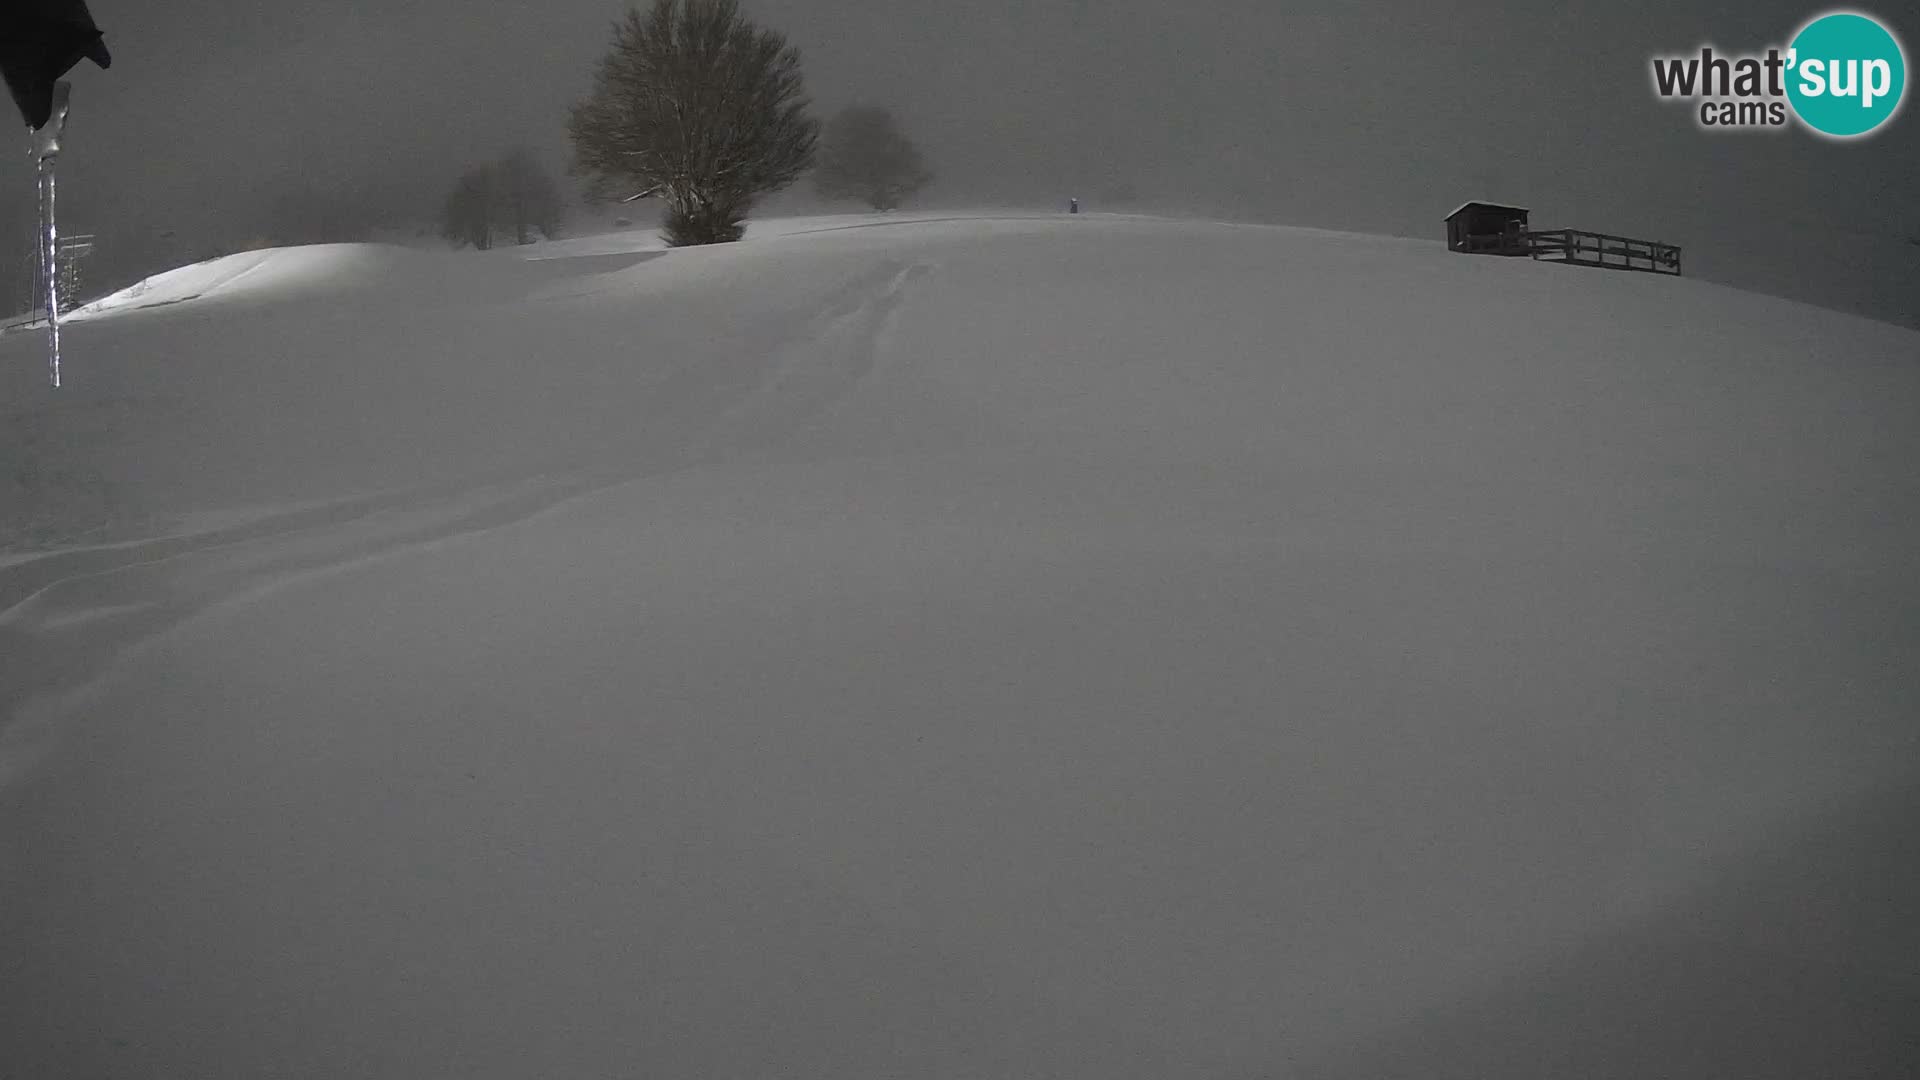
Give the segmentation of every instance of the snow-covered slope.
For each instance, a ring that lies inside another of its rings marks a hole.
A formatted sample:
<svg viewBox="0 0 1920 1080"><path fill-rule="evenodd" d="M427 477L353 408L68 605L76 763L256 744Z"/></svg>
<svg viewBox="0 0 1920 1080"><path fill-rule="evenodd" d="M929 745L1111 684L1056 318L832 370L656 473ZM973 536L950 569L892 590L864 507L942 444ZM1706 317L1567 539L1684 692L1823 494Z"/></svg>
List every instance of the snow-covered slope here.
<svg viewBox="0 0 1920 1080"><path fill-rule="evenodd" d="M611 241L544 258L421 256L355 271L353 290L290 287L243 306L192 301L75 324L66 392L40 390L31 341L0 341L14 459L98 485L103 518L176 525L172 539L1 565L0 1058L21 1075L1443 1077L1900 1075L1915 1068L1920 938L1911 832L1887 824L1915 806L1920 522L1920 333L1698 283L1448 255L1433 245L1299 230L1143 220L975 217L791 226L735 246L658 256ZM263 507L196 542L179 514Z"/></svg>
<svg viewBox="0 0 1920 1080"><path fill-rule="evenodd" d="M335 291L353 291L380 279L398 276L421 258L418 253L395 246L367 244L330 244L288 248L269 248L223 256L151 276L134 285L79 308L68 319L82 322L104 315L189 302L213 303L237 298L295 300Z"/></svg>

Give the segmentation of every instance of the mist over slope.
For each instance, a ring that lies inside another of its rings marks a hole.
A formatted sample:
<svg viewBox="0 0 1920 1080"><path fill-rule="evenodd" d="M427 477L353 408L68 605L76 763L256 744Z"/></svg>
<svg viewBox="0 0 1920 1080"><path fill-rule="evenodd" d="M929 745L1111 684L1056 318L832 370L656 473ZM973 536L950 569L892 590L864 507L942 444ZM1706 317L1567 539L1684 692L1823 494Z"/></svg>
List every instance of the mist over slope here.
<svg viewBox="0 0 1920 1080"><path fill-rule="evenodd" d="M306 251L267 260L251 286L79 320L68 337L70 388L43 390L33 340L0 339L9 465L67 469L94 502L44 504L43 540L93 520L132 544L0 564L0 985L0 1057L27 1075L896 1075L1536 1077L1544 1059L1566 1071L1894 1076L1920 1065L1912 1035L1914 862L1894 827L1920 775L1912 718L1920 530L1920 333L1703 283L1450 255L1431 244L1308 230L1105 217L963 216L794 222L734 246L660 254L610 238L539 260Z"/></svg>

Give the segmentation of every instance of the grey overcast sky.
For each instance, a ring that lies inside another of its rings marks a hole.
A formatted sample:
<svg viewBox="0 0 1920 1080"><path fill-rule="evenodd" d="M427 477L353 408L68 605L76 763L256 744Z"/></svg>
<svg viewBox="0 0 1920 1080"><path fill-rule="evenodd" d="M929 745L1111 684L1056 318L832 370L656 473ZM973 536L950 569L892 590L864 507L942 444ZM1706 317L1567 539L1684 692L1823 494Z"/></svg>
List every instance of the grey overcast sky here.
<svg viewBox="0 0 1920 1080"><path fill-rule="evenodd" d="M1437 235L1437 219L1470 195L1525 200L1552 222L1698 243L1705 236L1800 231L1836 220L1859 232L1920 228L1920 116L1911 109L1888 131L1861 144L1828 144L1797 130L1728 135L1702 134L1683 107L1654 100L1648 57L1713 43L1731 51L1781 44L1820 7L1781 0L1507 0L1300 4L1265 0L746 0L752 15L785 32L802 51L813 96L823 111L856 99L893 105L941 173L936 201L1048 204L1072 194L1094 203L1126 187L1162 207L1370 230ZM413 0L395 5L354 0L91 0L116 60L110 72L81 68L63 181L78 225L109 235L135 227L198 230L250 214L284 190L379 191L374 197L427 206L465 165L523 141L564 166L566 105L582 93L623 4L614 0ZM1909 36L1920 34L1920 3L1866 5ZM29 168L19 166L16 203L31 205Z"/></svg>

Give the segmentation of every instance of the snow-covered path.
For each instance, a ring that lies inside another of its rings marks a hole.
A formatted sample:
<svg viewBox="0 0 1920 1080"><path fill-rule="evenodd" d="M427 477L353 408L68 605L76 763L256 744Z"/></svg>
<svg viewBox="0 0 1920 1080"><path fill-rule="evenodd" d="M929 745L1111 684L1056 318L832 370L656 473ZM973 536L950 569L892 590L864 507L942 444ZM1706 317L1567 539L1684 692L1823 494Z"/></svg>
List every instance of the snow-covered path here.
<svg viewBox="0 0 1920 1080"><path fill-rule="evenodd" d="M1920 1062L1909 1019L1920 996L1913 838L1888 824L1915 809L1920 519L1919 334L1707 286L1447 256L1425 245L1296 231L1130 221L977 219L807 233L536 281L492 263L361 295L170 307L79 327L133 400L168 386L178 416L236 421L219 432L154 419L100 459L175 506L354 495L382 483L442 493L50 588L0 620L45 653L85 657L52 684L9 675L15 709L0 739L0 1059L21 1075L368 1076L1179 1076L1896 1075Z"/></svg>

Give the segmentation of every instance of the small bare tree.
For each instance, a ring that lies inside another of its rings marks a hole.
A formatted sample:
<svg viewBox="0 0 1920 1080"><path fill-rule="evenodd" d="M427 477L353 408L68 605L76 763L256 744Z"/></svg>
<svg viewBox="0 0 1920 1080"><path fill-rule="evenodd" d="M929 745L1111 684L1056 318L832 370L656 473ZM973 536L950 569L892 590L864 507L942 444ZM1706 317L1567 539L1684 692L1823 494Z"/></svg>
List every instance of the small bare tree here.
<svg viewBox="0 0 1920 1080"><path fill-rule="evenodd" d="M756 197L788 186L811 165L819 125L808 114L798 55L781 34L759 27L741 14L736 0L655 0L649 10L632 9L614 28L612 48L599 64L591 94L573 107L569 122L577 173L590 177L595 197L654 192L666 201L665 239L674 246L730 242L742 236L744 220Z"/></svg>
<svg viewBox="0 0 1920 1080"><path fill-rule="evenodd" d="M826 198L859 198L876 210L892 210L932 180L917 147L900 131L891 112L879 107L851 106L837 113L826 125L821 141L820 160L815 175L816 190Z"/></svg>
<svg viewBox="0 0 1920 1080"><path fill-rule="evenodd" d="M496 226L510 228L517 244L532 244L536 232L547 240L557 237L563 220L564 201L556 185L529 150L517 148L495 162L474 167L461 176L446 200L442 220L442 235L456 246L470 245L482 251L492 248Z"/></svg>
<svg viewBox="0 0 1920 1080"><path fill-rule="evenodd" d="M471 245L478 250L489 250L493 244L493 229L500 185L496 165L486 164L471 168L461 176L447 197L442 216L442 235L455 246Z"/></svg>
<svg viewBox="0 0 1920 1080"><path fill-rule="evenodd" d="M509 152L497 164L497 193L503 222L512 224L517 244L532 244L534 232L549 240L557 238L564 219L564 201L557 186L530 151L522 147Z"/></svg>

